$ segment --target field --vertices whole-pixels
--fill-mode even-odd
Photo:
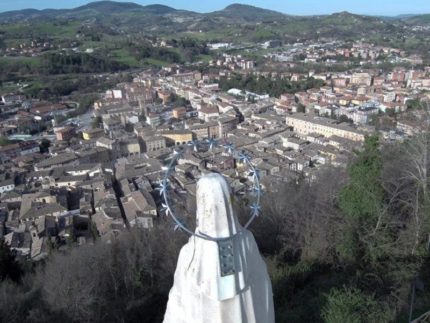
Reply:
[[[142,65],[137,59],[130,54],[127,50],[123,49],[115,49],[110,52],[110,55],[117,61],[128,65],[131,67],[141,67]]]

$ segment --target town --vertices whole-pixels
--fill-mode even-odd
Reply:
[[[100,236],[107,241],[130,226],[150,228],[161,214],[161,200],[157,191],[168,161],[177,148],[198,144],[198,148],[189,150],[179,160],[174,176],[177,202],[195,196],[195,183],[206,170],[222,173],[239,196],[251,190],[252,183],[247,172],[233,157],[226,154],[224,145],[230,144],[252,158],[252,163],[259,169],[263,190],[270,191],[275,183],[285,181],[316,180],[320,169],[328,166],[345,168],[354,150],[359,150],[367,136],[377,133],[386,141],[402,141],[424,128],[423,113],[418,107],[430,98],[430,67],[418,68],[395,67],[386,73],[376,68],[356,68],[340,72],[268,72],[255,68],[256,63],[238,56],[223,54],[208,64],[214,67],[207,73],[185,68],[179,65],[134,73],[132,82],[123,82],[102,93],[85,115],[70,119],[58,118],[74,108],[70,104],[29,99],[17,92],[2,95],[0,133],[5,142],[0,149],[1,166],[1,231],[7,243],[23,257],[39,260],[47,256],[52,248],[65,246],[70,242],[81,244]],[[294,64],[296,54],[303,57],[304,62],[324,60],[330,56],[354,57],[364,60],[361,65],[377,60],[380,55],[389,55],[395,61],[408,59],[411,64],[420,64],[397,49],[376,47],[366,43],[356,43],[349,49],[309,43],[293,46],[292,52],[265,55],[269,66],[274,60]],[[239,88],[221,89],[221,84],[238,74],[243,76],[299,82],[311,79],[318,80],[317,87],[283,93],[276,97]],[[208,152],[208,139],[218,143]],[[184,203],[186,213],[191,214],[193,208]]]

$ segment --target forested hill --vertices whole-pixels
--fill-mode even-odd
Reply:
[[[176,12],[177,11],[185,14],[186,12],[162,5],[155,5],[141,6],[141,5],[129,2],[101,1],[97,1],[72,9],[43,9],[45,10],[27,9],[0,13],[0,22],[13,22],[25,20],[55,19],[76,18],[93,18],[105,15],[120,15],[135,14],[143,16],[147,14],[156,15],[162,15]]]
[[[0,31],[10,24],[37,24],[55,21],[59,23],[69,22],[80,22],[88,26],[102,25],[118,32],[135,33],[144,33],[152,35],[187,33],[199,33],[201,38],[219,38],[224,40],[233,39],[256,40],[277,38],[284,39],[301,37],[312,38],[325,36],[330,37],[336,36],[349,38],[353,37],[368,36],[374,34],[393,36],[406,30],[410,24],[423,24],[430,23],[428,16],[401,16],[388,19],[353,14],[345,12],[322,16],[295,16],[247,5],[237,4],[230,5],[224,9],[210,13],[198,13],[190,11],[176,9],[166,6],[157,4],[144,6],[129,2],[99,1],[72,9],[52,10],[54,9],[38,10],[30,9],[0,13]]]

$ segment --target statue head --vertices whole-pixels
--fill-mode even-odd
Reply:
[[[231,197],[229,186],[222,175],[215,173],[209,173],[201,178],[197,184],[196,196],[197,204],[197,217],[196,233],[202,234],[216,238],[227,238],[233,236],[240,230],[240,226],[232,208]]]

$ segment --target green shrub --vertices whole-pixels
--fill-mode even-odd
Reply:
[[[343,289],[332,289],[328,295],[326,295],[327,301],[326,305],[323,307],[321,315],[325,323],[339,323],[343,322],[354,323],[386,322],[388,322],[387,313],[383,305],[377,301],[373,295],[366,295],[360,289],[344,287]]]

